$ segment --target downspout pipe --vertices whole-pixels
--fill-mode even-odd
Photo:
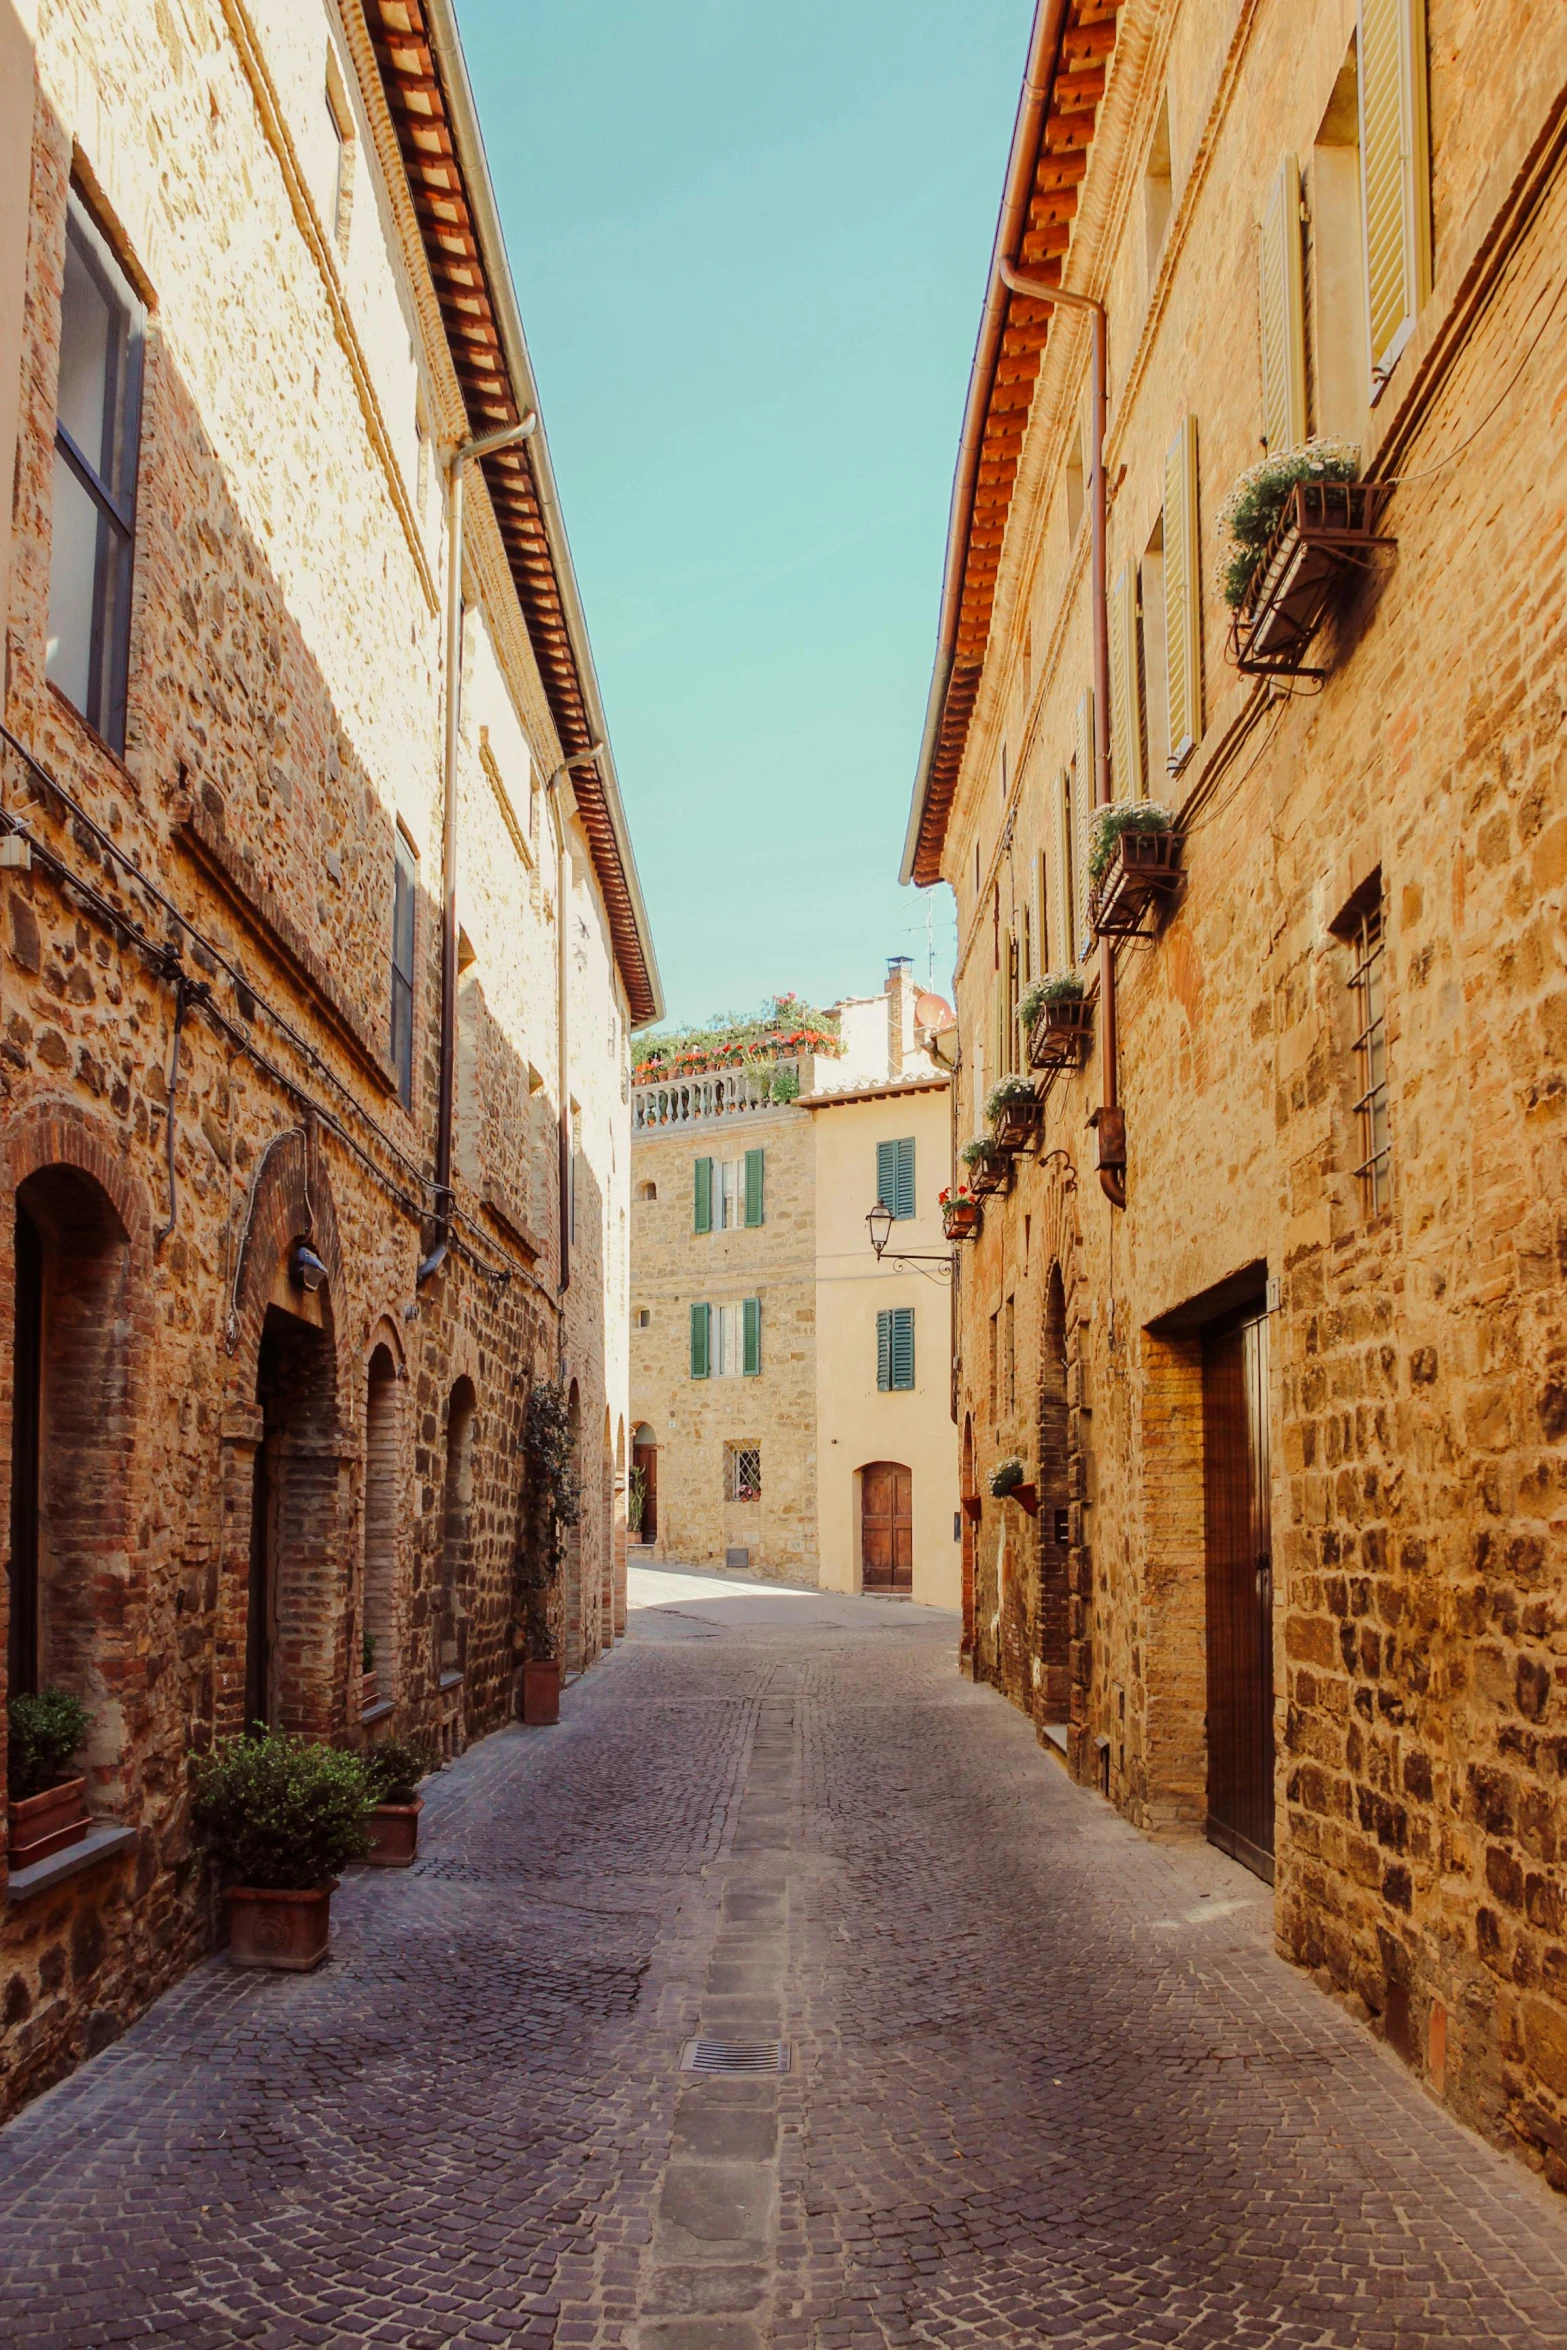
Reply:
[[[1109,619],[1107,581],[1107,497],[1104,462],[1107,415],[1107,319],[1104,304],[1093,298],[1022,274],[1004,257],[998,264],[997,277],[1009,293],[1042,304],[1079,309],[1089,314],[1092,332],[1089,417],[1090,515],[1090,595],[1092,619],[1095,761],[1094,794],[1097,808],[1111,804]],[[1099,1183],[1113,1207],[1126,1206],[1124,1116],[1118,1100],[1118,1048],[1113,941],[1105,936],[1100,943],[1100,1025],[1102,1100],[1090,1121],[1098,1133]]]
[[[415,1287],[421,1287],[441,1268],[449,1251],[452,1225],[451,1173],[455,1092],[457,986],[457,779],[460,732],[463,643],[462,575],[464,544],[464,477],[467,464],[527,439],[538,426],[537,412],[529,411],[520,422],[457,444],[447,454],[447,553],[443,765],[441,1007],[435,1176],[435,1228],[433,1246],[417,1267]]]
[[[558,1263],[558,1293],[562,1301],[570,1285],[571,1105],[569,1077],[569,858],[558,786],[575,766],[598,763],[606,746],[600,741],[561,762],[549,776],[546,787],[556,837],[557,859],[556,917],[558,958],[557,981],[557,1057],[559,1100],[558,1140],[559,1232]],[[558,1322],[560,1345],[564,1350],[564,1316]]]

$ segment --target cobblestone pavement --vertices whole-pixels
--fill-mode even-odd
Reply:
[[[1372,2041],[1270,1950],[1262,1888],[1213,1852],[1153,1848],[1070,1782],[1010,1707],[956,1675],[953,1620],[888,1603],[757,1592],[713,1577],[648,1574],[629,1643],[567,1692],[559,1729],[501,1733],[441,1776],[429,1795],[420,1864],[407,1873],[357,1871],[337,1899],[334,1961],[308,1979],[199,1969],[138,2027],[0,2134],[0,2340],[21,2350],[160,2340],[181,2345],[558,2345],[560,2350],[854,2350],[887,2344],[1458,2346],[1567,2344],[1567,2214],[1522,2170],[1457,2128]],[[680,2073],[681,2045],[697,2034],[791,2043],[788,2075],[712,2081]]]

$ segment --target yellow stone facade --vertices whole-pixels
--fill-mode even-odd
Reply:
[[[1106,661],[1096,688],[1090,316],[996,291],[997,357],[970,394],[985,435],[960,491],[948,609],[906,870],[951,884],[959,912],[960,1133],[977,1133],[997,1071],[1029,1067],[1015,1003],[1041,970],[1080,969],[1093,1003],[1087,1064],[1038,1083],[1042,1120],[964,1251],[960,1311],[962,1472],[968,1512],[966,1653],[1127,1817],[1156,1832],[1212,1828],[1227,1709],[1263,1694],[1269,1755],[1250,1859],[1275,1871],[1279,1946],[1374,2027],[1452,2108],[1567,2186],[1567,1865],[1563,1845],[1567,1279],[1562,1106],[1567,765],[1562,746],[1563,446],[1566,17],[1464,0],[1077,1],[1042,18],[998,258],[1104,304],[1108,351],[1104,551]],[[1220,507],[1239,474],[1310,433],[1347,437],[1381,490],[1377,535],[1340,579],[1299,674],[1241,674],[1216,581]],[[1166,802],[1181,841],[1179,886],[1107,968],[1074,877],[1101,751],[1115,797]],[[1248,1539],[1261,1633],[1239,1697],[1227,1576]],[[988,1494],[988,1471],[1008,1452],[1027,1461],[1038,1514]],[[1250,1500],[1230,1489],[1247,1376],[1257,1380]],[[1120,1048],[1106,1068],[1110,977]]]

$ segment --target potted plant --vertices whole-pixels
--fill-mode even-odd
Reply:
[[[1016,1152],[1026,1147],[1038,1133],[1042,1124],[1044,1106],[1031,1080],[1020,1075],[1012,1075],[1001,1079],[992,1089],[986,1103],[986,1112],[997,1147],[1004,1152]]]
[[[1043,974],[1025,993],[1019,1006],[1018,1021],[1027,1037],[1030,1066],[1043,1070],[1077,1066],[1086,1051],[1091,1034],[1091,1002],[1086,998],[1083,976],[1075,970]]]
[[[559,1720],[561,1673],[556,1629],[548,1605],[548,1593],[530,1594],[527,1634],[527,1647],[522,1668],[522,1721],[529,1726],[554,1726]]]
[[[369,1711],[378,1703],[378,1679],[376,1671],[376,1651],[374,1637],[366,1630],[362,1637],[362,1662],[360,1704],[361,1715]]]
[[[1157,802],[1115,802],[1096,811],[1091,832],[1087,871],[1093,927],[1098,936],[1148,936],[1161,905],[1178,884],[1182,840],[1173,811]]]
[[[330,1900],[342,1868],[368,1853],[366,1820],[374,1805],[364,1763],[355,1753],[270,1730],[229,1741],[195,1762],[192,1819],[197,1832],[225,1876],[231,1964],[303,1972],[320,1964],[329,1950]]]
[[[420,1783],[437,1765],[437,1758],[428,1750],[393,1738],[370,1745],[364,1756],[365,1775],[374,1806],[366,1826],[371,1846],[363,1858],[371,1866],[409,1866],[416,1857],[419,1817],[424,1805],[418,1793]]]
[[[90,1823],[85,1807],[86,1776],[69,1774],[68,1767],[86,1735],[90,1717],[80,1701],[55,1687],[36,1693],[19,1693],[10,1699],[8,1718],[8,1859],[11,1870],[22,1869],[84,1839]]]
[[[1009,1165],[1008,1155],[989,1132],[974,1137],[962,1147],[959,1155],[969,1171],[969,1189],[974,1196],[982,1197],[1000,1190],[1006,1182]]]
[[[1036,1508],[1036,1486],[1028,1481],[1025,1463],[1017,1456],[1007,1456],[992,1468],[988,1481],[989,1490],[994,1499],[1011,1498],[1033,1516]]]
[[[937,1197],[945,1236],[949,1241],[961,1241],[976,1238],[981,1228],[982,1214],[979,1199],[968,1185],[959,1183],[942,1190]]]
[[[629,1539],[640,1542],[647,1501],[647,1475],[644,1469],[634,1466],[629,1473],[627,1481],[627,1528]]]
[[[1373,548],[1391,548],[1397,542],[1377,534],[1376,525],[1386,485],[1359,481],[1360,451],[1354,444],[1323,437],[1267,458],[1241,475],[1220,513],[1219,592],[1232,611],[1230,655],[1242,673],[1323,676],[1325,672],[1304,667],[1304,655],[1341,582],[1365,569]]]

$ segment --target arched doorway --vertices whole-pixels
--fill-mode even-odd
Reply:
[[[1070,1437],[1065,1290],[1059,1263],[1052,1264],[1046,1288],[1042,1337],[1039,1401],[1039,1454],[1037,1527],[1040,1567],[1039,1651],[1039,1726],[1067,1724],[1070,1700]]]
[[[396,1616],[397,1498],[399,1387],[397,1364],[389,1346],[380,1343],[370,1356],[367,1389],[364,1504],[363,1661],[374,1674],[375,1700],[378,1704],[395,1704],[399,1693],[399,1665]]]
[[[975,1641],[975,1574],[977,1537],[981,1506],[975,1483],[975,1452],[972,1414],[965,1414],[961,1455],[960,1500],[961,1518],[961,1593],[962,1625],[960,1660],[972,1669]]]
[[[658,1450],[655,1432],[648,1423],[637,1423],[632,1436],[632,1476],[634,1481],[629,1512],[632,1539],[649,1545],[658,1538]]]
[[[252,1474],[250,1562],[245,1652],[245,1725],[321,1734],[332,1728],[333,1636],[341,1574],[336,1548],[339,1460],[336,1424],[336,1363],[326,1291],[302,1293],[300,1303],[317,1308],[315,1317],[270,1303],[264,1318],[257,1358],[255,1401],[262,1419]]]
[[[133,1433],[128,1355],[131,1329],[131,1252],[124,1225],[108,1196],[89,1175],[69,1165],[49,1165],[29,1175],[16,1189],[8,1689],[14,1695],[57,1685],[101,1715],[113,1675],[108,1648],[121,1630],[111,1596],[118,1583],[106,1554],[129,1551],[126,1490]]]
[[[860,1472],[862,1580],[863,1593],[899,1597],[912,1597],[913,1522],[912,1517],[912,1472],[905,1464],[881,1461],[865,1465]]]

